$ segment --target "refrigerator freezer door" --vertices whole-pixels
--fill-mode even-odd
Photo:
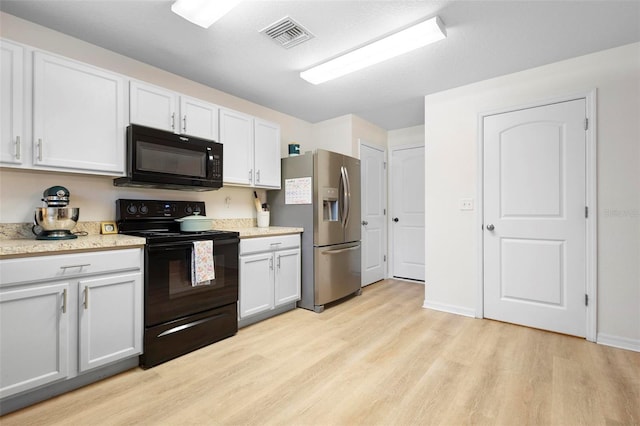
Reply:
[[[325,247],[318,247],[314,248],[314,272],[315,278],[314,301],[314,305],[318,306],[322,306],[328,303],[357,292],[361,287],[361,253],[360,242],[356,242]]]
[[[314,218],[314,246],[326,246],[344,242],[344,229],[343,225],[344,203],[342,192],[343,181],[341,172],[344,156],[340,154],[318,149],[314,158],[314,207],[315,211]]]

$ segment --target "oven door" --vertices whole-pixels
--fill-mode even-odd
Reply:
[[[145,254],[145,326],[148,327],[236,302],[238,298],[238,238],[214,240],[213,248],[215,279],[206,285],[192,286],[191,275],[191,262],[193,246],[192,242],[152,244],[148,245]]]

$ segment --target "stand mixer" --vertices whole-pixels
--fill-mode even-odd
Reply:
[[[74,208],[68,207],[70,191],[66,188],[61,186],[54,186],[44,190],[42,200],[46,205],[46,207],[35,208],[34,224],[31,231],[36,235],[36,240],[64,240],[78,238],[70,231],[75,227],[79,217],[79,208]],[[39,232],[36,228],[40,228]]]

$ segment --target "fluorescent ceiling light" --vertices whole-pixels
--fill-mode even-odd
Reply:
[[[227,13],[238,4],[242,0],[178,0],[171,6],[171,10],[185,19],[204,28],[208,28],[216,21]]]
[[[442,39],[446,38],[446,32],[441,20],[437,16],[350,52],[300,73],[300,77],[313,84],[319,84],[400,55]]]

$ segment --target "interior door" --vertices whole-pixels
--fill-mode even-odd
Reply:
[[[484,117],[484,317],[585,337],[586,325],[585,288],[586,284],[585,153],[585,134],[586,100],[581,99]]]
[[[362,144],[360,148],[361,174],[362,253],[362,287],[385,278],[386,250],[386,185],[385,150]]]
[[[392,192],[391,196],[393,237],[393,277],[424,281],[425,277],[425,175],[424,146],[397,148],[392,151],[391,165],[392,171]]]

